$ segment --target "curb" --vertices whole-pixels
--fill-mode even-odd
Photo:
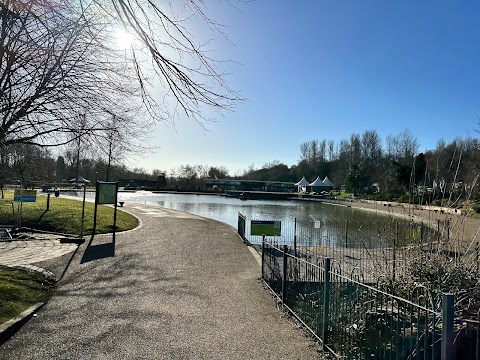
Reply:
[[[12,336],[45,304],[40,302],[32,306],[14,318],[0,325],[0,346],[5,342]]]

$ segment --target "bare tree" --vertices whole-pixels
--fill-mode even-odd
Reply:
[[[378,162],[381,160],[382,152],[381,138],[375,130],[366,130],[362,135],[362,145],[363,157],[369,164],[374,165],[378,165]]]
[[[77,124],[79,116],[88,112],[89,116],[82,135],[93,135],[105,129],[105,118],[109,112],[132,111],[140,105],[135,103],[134,96],[140,91],[133,75],[129,75],[124,71],[119,55],[105,44],[112,43],[111,35],[104,31],[106,24],[95,22],[96,17],[77,6],[61,0],[43,0],[35,1],[18,0],[3,2],[0,14],[0,39],[2,46],[0,50],[0,106],[2,117],[0,129],[0,144],[5,146],[14,143],[25,143],[43,145],[57,145],[77,139],[69,135],[77,133]],[[132,96],[132,100],[125,106],[125,96]]]
[[[362,149],[361,138],[359,134],[358,134],[353,133],[350,137],[350,160],[351,164],[353,164],[357,165],[361,162],[362,158]]]
[[[328,143],[328,159],[329,161],[333,161],[337,159],[337,155],[335,147],[335,141],[333,140],[329,140]]]
[[[178,109],[199,122],[207,119],[202,112],[204,106],[220,110],[230,110],[240,97],[227,86],[221,64],[207,56],[206,44],[197,44],[188,29],[194,15],[200,16],[212,30],[222,33],[221,27],[206,16],[203,1],[185,1],[182,8],[172,3],[150,0],[81,0],[74,2],[63,0],[4,0],[0,8],[0,106],[2,117],[0,128],[0,144],[27,143],[45,146],[66,143],[76,138],[68,135],[74,131],[79,114],[87,114],[87,122],[83,136],[96,136],[107,131],[112,114],[125,123],[118,125],[136,129],[147,129],[153,120],[170,120],[178,116]],[[115,33],[117,28],[125,29],[134,37],[134,43],[127,49],[116,48]],[[155,87],[158,83],[163,85],[165,90],[159,101],[155,96]],[[140,109],[147,111],[140,115]]]
[[[169,99],[164,98],[164,102],[160,108],[162,117],[171,118],[175,116],[176,110],[171,111],[170,106],[178,104],[185,114],[200,122],[206,119],[202,112],[202,105],[219,110],[231,110],[236,103],[242,98],[230,88],[225,80],[226,73],[221,70],[223,61],[217,61],[207,55],[208,45],[211,39],[207,39],[203,42],[197,43],[189,30],[189,26],[195,18],[201,19],[210,30],[225,37],[222,25],[209,18],[206,12],[206,4],[200,0],[186,0],[177,2],[154,0],[145,1],[137,0],[94,0],[103,16],[111,19],[114,24],[123,26],[127,32],[133,35],[140,45],[139,49],[132,47],[132,59],[145,100],[154,109],[156,105],[145,82],[145,70],[138,64],[138,59],[143,56],[147,56],[154,65],[154,70],[156,77],[161,83],[166,91],[166,95]],[[110,1],[111,7],[105,5]],[[173,99],[173,104],[168,102]]]

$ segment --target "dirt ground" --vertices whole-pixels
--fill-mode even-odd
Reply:
[[[352,206],[350,207],[387,215],[411,219],[415,221],[426,221],[434,224],[439,220],[450,219],[450,238],[460,240],[466,243],[480,241],[480,220],[469,216],[465,213],[448,213],[439,208],[434,210],[427,210],[405,204],[396,204],[380,202],[372,203],[360,201],[355,201],[347,204]]]

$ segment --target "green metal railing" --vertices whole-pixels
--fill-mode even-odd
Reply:
[[[295,255],[293,247],[275,244],[265,238],[262,244],[262,279],[285,307],[313,333],[322,343],[325,349],[342,358],[355,359],[455,359],[453,309],[453,295],[446,293],[441,301],[443,308],[435,309],[436,302],[423,287],[418,287],[405,298],[393,294],[391,284],[382,277],[374,283],[364,283],[365,277],[358,269],[354,269],[347,274],[343,274],[338,262],[329,258],[317,259],[313,262]]]

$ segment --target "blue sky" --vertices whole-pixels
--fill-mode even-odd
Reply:
[[[322,1],[257,0],[240,6],[240,11],[220,1],[208,2],[207,13],[225,26],[232,44],[219,38],[214,43],[212,56],[221,59],[232,59],[237,62],[228,65],[230,85],[248,99],[215,123],[207,125],[209,132],[205,132],[189,119],[178,119],[176,129],[159,124],[152,135],[152,141],[159,149],[135,162],[135,166],[169,171],[182,164],[224,166],[234,175],[252,164],[258,167],[275,159],[290,166],[298,162],[300,143],[313,139],[340,140],[368,130],[376,130],[384,140],[388,134],[396,135],[408,128],[420,142],[420,151],[434,148],[439,139],[450,141],[456,137],[477,136],[475,131],[480,114],[480,29],[478,22],[480,3],[473,1]]]

